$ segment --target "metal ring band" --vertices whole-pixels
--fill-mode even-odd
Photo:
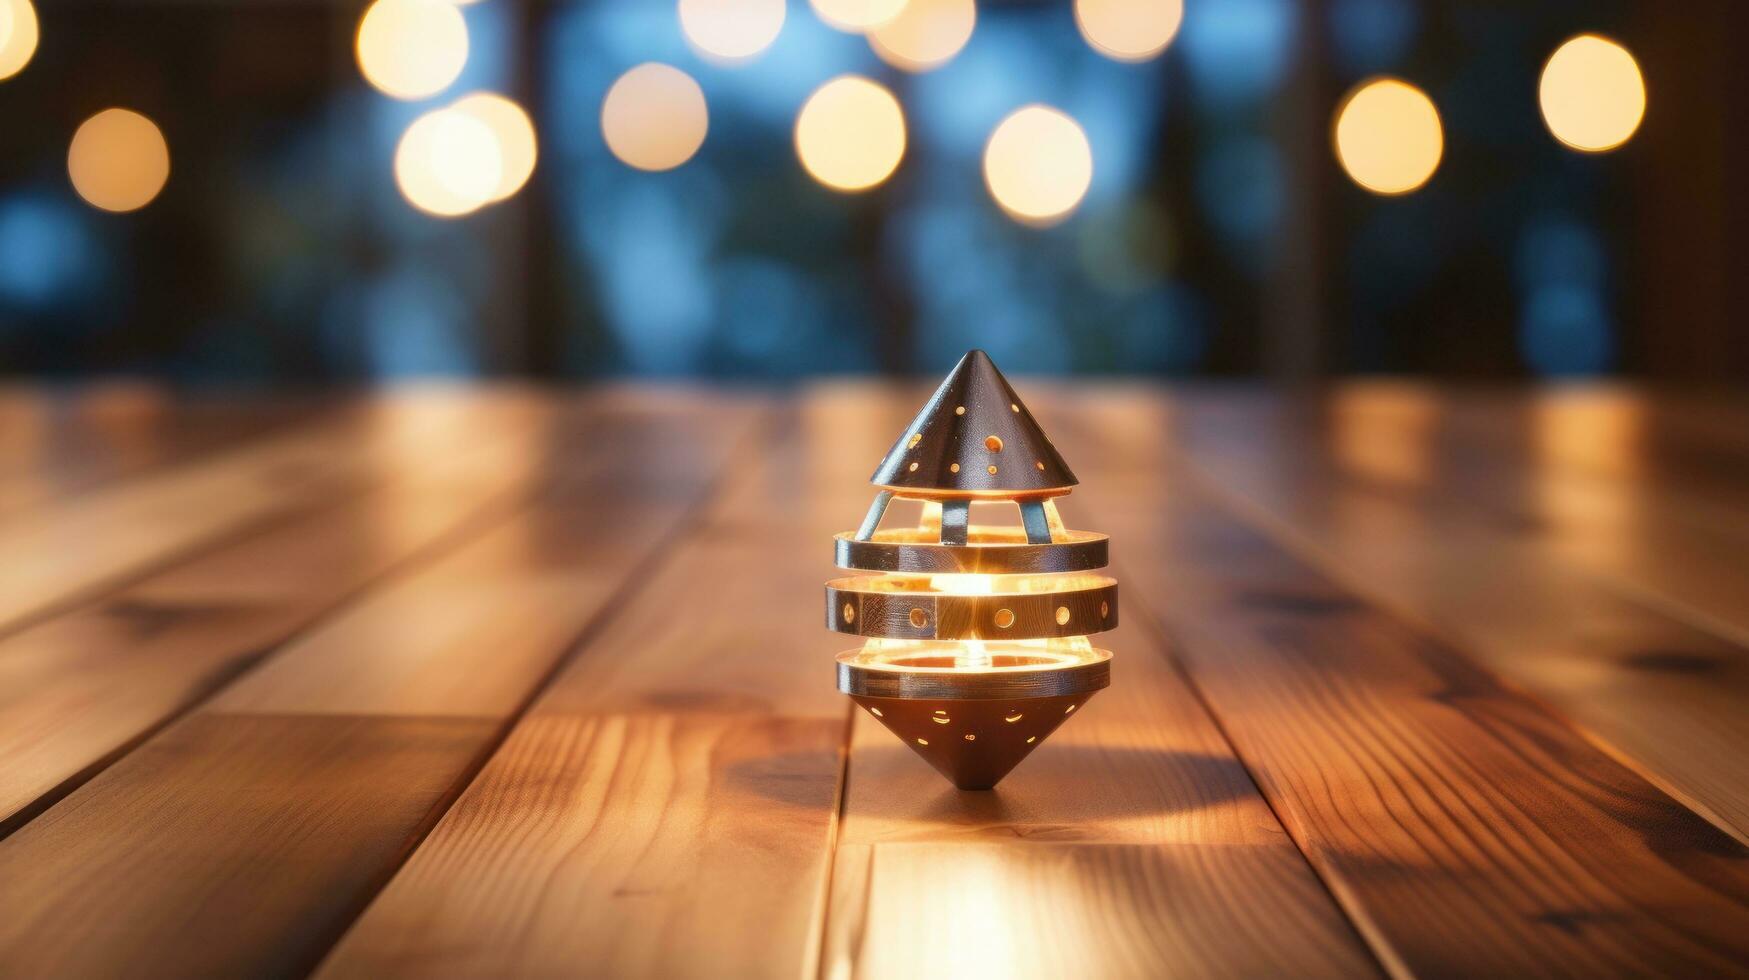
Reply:
[[[1098,650],[1101,659],[1068,668],[1012,669],[988,672],[948,672],[884,669],[878,666],[848,663],[841,658],[837,665],[838,688],[842,693],[859,696],[910,699],[1009,700],[1079,695],[1108,687],[1110,679],[1110,652]],[[841,656],[856,656],[855,651]]]
[[[986,490],[961,490],[929,488],[872,483],[879,490],[890,491],[901,498],[938,502],[954,500],[972,500],[982,502],[1017,502],[1023,500],[1042,500],[1070,494],[1075,487],[1069,486],[1031,490],[994,489]]]
[[[1100,576],[1097,585],[1059,592],[980,595],[858,590],[851,585],[857,579],[840,579],[827,583],[827,626],[837,632],[868,637],[921,640],[1000,639],[1033,639],[1091,635],[1117,626],[1117,582]]]
[[[912,529],[899,532],[880,532],[872,540],[858,541],[851,532],[835,536],[835,564],[841,568],[883,572],[1012,574],[1075,572],[1102,568],[1108,564],[1108,536],[1099,533],[1071,531],[1067,540],[1041,544],[1027,544],[1023,535],[1013,534],[1014,541],[978,541],[976,532],[968,545],[947,545],[925,540],[899,540]]]

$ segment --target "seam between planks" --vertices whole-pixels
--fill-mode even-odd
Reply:
[[[112,490],[138,480],[164,474],[179,467],[208,462],[262,439],[286,436],[303,428],[327,423],[357,410],[356,401],[333,404],[310,400],[308,404],[297,404],[295,399],[285,410],[291,417],[262,422],[258,429],[219,439],[214,444],[183,452],[173,452],[167,457],[146,463],[137,469],[101,476],[90,482],[57,491],[53,503],[69,502],[103,490]],[[24,519],[49,504],[39,501],[0,509],[0,520]]]
[[[757,451],[760,436],[777,427],[779,413],[768,405],[757,410],[734,441],[739,446],[752,446],[752,453],[730,452],[715,474],[685,506],[682,514],[646,553],[631,564],[598,608],[563,646],[561,653],[532,685],[425,816],[392,862],[387,863],[359,900],[350,904],[341,926],[310,944],[311,956],[288,973],[308,977],[317,970],[422,845],[440,821],[493,758],[532,707],[565,669],[586,653],[593,641],[629,606],[629,602],[678,551],[679,541],[702,524],[711,504],[743,460]]]
[[[1219,481],[1186,453],[1170,450],[1185,477],[1194,485],[1193,491],[1241,525],[1283,550],[1287,555],[1384,616],[1397,621],[1408,632],[1443,645],[1469,667],[1498,684],[1502,690],[1523,699],[1552,722],[1580,735],[1581,741],[1615,759],[1619,753],[1539,697],[1507,682],[1484,664],[1463,652],[1466,647],[1416,616],[1401,613],[1393,604],[1381,600],[1312,544],[1300,540],[1296,532],[1255,503],[1239,495],[1221,491]],[[1325,884],[1344,912],[1363,935],[1373,935],[1373,920],[1362,899],[1344,900],[1349,894],[1345,883],[1339,879]],[[1381,930],[1375,954],[1394,967],[1393,975],[1408,977],[1414,975]],[[1716,823],[1703,809],[1692,806],[1636,765],[1626,764],[1627,770],[1648,780],[1652,787],[1678,805]],[[1294,841],[1320,878],[1324,878],[1306,847]],[[1209,709],[1220,725],[1219,716],[1211,704]],[[1192,682],[1193,689],[1201,699],[1201,690]],[[1726,826],[1719,829],[1736,837]]]
[[[1191,454],[1173,451],[1188,476],[1195,481],[1201,493],[1237,521],[1279,546],[1282,550],[1343,589],[1410,627],[1416,634],[1435,639],[1455,651],[1464,652],[1469,645],[1433,621],[1377,592],[1360,576],[1349,571],[1342,562],[1242,492],[1222,489],[1221,481]],[[1528,701],[1545,714],[1581,736],[1583,741],[1634,773],[1682,807],[1693,812],[1739,842],[1749,846],[1749,835],[1702,802],[1681,790],[1634,755],[1575,719],[1540,693],[1494,671],[1482,661],[1466,654],[1464,660],[1509,692]],[[1630,605],[1634,604],[1734,646],[1748,647],[1731,628],[1712,629],[1703,621],[1693,621],[1648,594],[1640,594],[1621,583],[1551,554],[1550,558]]]
[[[810,931],[812,949],[805,951],[803,962],[813,964],[812,976],[818,980],[827,977],[827,936],[832,920],[832,899],[838,853],[847,804],[847,789],[856,715],[856,705],[846,699],[844,722],[832,819],[829,826],[824,867],[821,878],[814,927]]]
[[[1184,684],[1244,772],[1253,791],[1264,804],[1280,829],[1350,929],[1357,944],[1366,951],[1385,975],[1407,978],[1413,975],[1406,964],[1396,957],[1388,945],[1373,942],[1361,922],[1357,920],[1331,880],[1324,875],[1292,832],[1277,805],[1264,790],[1251,763],[1238,749],[1221,714],[1176,654],[1179,640],[1159,617],[1148,600],[1131,592],[1126,601],[1136,612],[1127,614],[1137,619],[1154,639],[1154,653],[1161,657]],[[1121,571],[1125,566],[1115,562],[1113,567]]]
[[[1665,616],[1700,633],[1707,634],[1737,647],[1749,647],[1749,632],[1685,602],[1677,596],[1617,578],[1614,574],[1585,566],[1553,551],[1550,557],[1591,580],[1606,592],[1611,592],[1624,601]]]
[[[352,610],[387,584],[408,577],[529,507],[535,487],[497,493],[454,527],[439,534],[360,583],[358,587],[278,639],[239,657],[235,663],[225,665],[193,696],[6,819],[0,821],[1,842],[169,726],[191,714],[288,645]],[[353,502],[357,497],[347,497],[269,517],[235,537],[200,548],[186,558],[190,561],[224,546]],[[184,563],[178,560],[141,574],[136,582]],[[102,601],[95,598],[74,608]],[[0,642],[9,634],[0,631]]]
[[[846,699],[843,714],[842,738],[839,744],[839,756],[822,872],[816,884],[817,896],[808,931],[808,944],[802,951],[800,976],[817,980],[826,976],[827,936],[832,920],[832,892],[836,868],[836,861],[847,802],[848,780],[856,710],[856,706]],[[799,395],[792,391],[785,395],[779,408],[774,410],[771,426],[773,443],[799,430],[801,407]]]
[[[395,483],[393,475],[345,483],[335,496],[312,504],[295,504],[283,510],[268,512],[162,552],[137,565],[81,587],[76,587],[30,611],[0,622],[0,642],[134,585],[160,573],[217,551],[233,543],[261,533],[288,519],[312,514],[326,508],[364,497]],[[283,436],[344,418],[344,411],[336,410],[329,416],[318,415],[289,426],[277,435]],[[164,467],[160,473],[198,464],[200,459],[179,460]],[[229,447],[224,453],[248,448],[252,440]],[[28,512],[19,512],[8,519],[28,518]],[[131,480],[120,484],[94,489],[119,489]]]
[[[1381,936],[1375,941],[1364,917],[1357,917],[1355,910],[1360,908],[1359,901],[1345,901],[1340,882],[1328,878],[1288,826],[1288,822],[1274,800],[1264,791],[1252,764],[1238,748],[1222,715],[1177,654],[1180,642],[1156,611],[1144,591],[1134,590],[1126,593],[1124,601],[1134,611],[1127,614],[1140,623],[1153,639],[1153,653],[1161,657],[1201,708],[1233,759],[1239,764],[1256,796],[1267,808],[1276,825],[1294,848],[1309,872],[1341,916],[1355,940],[1386,976],[1411,978],[1414,974]],[[1087,432],[1073,406],[1055,405],[1065,427],[1071,431]],[[1200,474],[1195,474],[1199,491],[1218,506],[1222,501],[1211,496]],[[1090,518],[1088,526],[1097,526],[1098,503],[1089,506],[1083,501]],[[1121,584],[1124,579],[1125,562],[1113,561],[1112,567]],[[1175,450],[1168,450],[1176,456],[1183,457]]]

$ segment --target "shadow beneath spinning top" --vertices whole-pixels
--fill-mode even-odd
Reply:
[[[1199,753],[1070,743],[1045,746],[1026,759],[992,791],[956,790],[928,765],[901,746],[862,752],[853,760],[846,807],[884,821],[928,823],[935,837],[945,828],[978,837],[1010,837],[1066,841],[1103,838],[1110,823],[1193,812],[1256,794],[1248,773],[1235,759]],[[857,763],[867,776],[859,787]]]
[[[896,742],[891,745],[859,747],[849,762],[844,805],[850,819],[875,821],[882,839],[905,839],[908,825],[927,826],[930,839],[958,833],[969,837],[1072,841],[1107,838],[1111,823],[1188,813],[1257,795],[1247,771],[1233,758],[1200,753],[1080,744],[1043,745],[991,791],[958,791],[920,757]],[[771,775],[781,773],[812,782],[826,779],[817,754],[795,753],[733,764],[727,776],[738,787],[779,803],[796,804],[799,786]],[[814,792],[799,794],[815,801]]]

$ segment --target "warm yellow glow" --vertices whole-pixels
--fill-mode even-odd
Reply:
[[[843,191],[860,191],[879,185],[895,170],[906,149],[906,130],[902,110],[891,92],[865,77],[845,74],[825,83],[808,98],[796,119],[795,142],[798,155],[808,173],[827,187]]]
[[[404,197],[418,209],[440,217],[457,217],[475,211],[492,200],[503,176],[503,162],[498,142],[488,125],[471,115],[447,108],[423,114],[408,127],[397,148],[394,167],[397,183]]]
[[[1047,640],[991,640],[987,639],[910,641],[870,638],[860,650],[841,652],[837,658],[839,662],[861,667],[932,674],[971,670],[995,673],[1067,669],[1110,658],[1111,652],[1094,648],[1086,637],[1066,637]]]
[[[68,153],[68,173],[76,192],[93,207],[112,212],[127,212],[141,208],[154,199],[165,185],[170,169],[168,148],[162,133],[149,118],[127,109],[111,108],[98,113],[85,121],[74,134]]]
[[[1169,44],[1179,29],[1184,13],[1182,0],[1075,0],[1074,9],[1077,26],[1085,40],[1096,50],[1110,58],[1121,61],[1142,61],[1156,56]]]
[[[1014,219],[1036,226],[1052,225],[1066,217],[1081,201],[1091,183],[1093,163],[1090,145],[1080,126],[1068,115],[1044,105],[1030,105],[1013,112],[996,127],[984,151],[984,173],[986,182],[997,203]]]
[[[666,64],[649,62],[629,70],[613,84],[603,102],[601,122],[604,139],[612,153],[628,166],[647,171],[665,171],[678,167],[691,158],[703,143],[708,129],[708,114],[702,89],[687,73]]]
[[[731,63],[746,61],[758,55],[771,45],[781,31],[786,15],[785,0],[678,0],[678,15],[683,34],[691,45],[708,60]]]
[[[509,198],[522,188],[532,174],[538,157],[538,146],[534,127],[526,112],[512,100],[498,94],[479,92],[462,97],[451,106],[455,111],[476,119],[488,128],[496,141],[501,161],[500,181],[488,200],[493,203]]]
[[[994,591],[994,577],[987,574],[965,573],[944,573],[930,576],[929,585],[932,590],[940,592],[961,595],[991,595]]]
[[[860,33],[889,22],[898,16],[907,4],[906,0],[810,0],[811,5],[822,21],[838,30],[855,33]]]
[[[1336,154],[1345,171],[1357,184],[1374,193],[1392,195],[1412,192],[1427,182],[1436,170],[1443,154],[1443,133],[1440,119],[1433,101],[1417,87],[1397,79],[1379,78],[1362,83],[1348,95],[1337,111],[1333,134]]]
[[[381,92],[396,98],[412,100],[429,97],[448,87],[458,77],[466,62],[470,45],[463,15],[451,4],[435,0],[377,0],[367,8],[359,24],[355,45],[358,64],[366,80]]]
[[[911,573],[886,573],[875,575],[854,575],[833,580],[828,584],[845,591],[885,593],[920,593],[1028,595],[1081,591],[1101,588],[1114,584],[1114,580],[1106,576],[1087,572],[1072,573],[987,575],[975,573],[941,573],[928,575]]]
[[[39,40],[39,26],[37,16],[31,0],[0,0],[0,19],[5,20],[0,25],[0,81],[14,76],[30,62],[37,48]]]
[[[1646,91],[1641,71],[1633,55],[1621,44],[1593,34],[1583,34],[1566,41],[1550,57],[1540,78],[1539,99],[1542,115],[1553,136],[1569,147],[1588,152],[1603,152],[1625,144],[1639,128],[1646,108]]]
[[[913,72],[927,71],[945,64],[961,51],[974,31],[976,20],[975,0],[910,0],[897,17],[867,32],[870,46],[881,59],[894,67]]]
[[[1084,661],[1097,653],[1085,635],[1015,640],[980,639],[989,654],[1022,657],[1043,657],[1068,663]],[[903,657],[954,655],[961,641],[875,638],[867,639],[862,649],[851,656],[858,659],[887,660]]]

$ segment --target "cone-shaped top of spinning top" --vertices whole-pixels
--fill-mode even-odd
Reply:
[[[880,486],[915,492],[1023,494],[1065,489],[1079,483],[1002,374],[983,350],[971,350],[959,361],[882,461],[870,482]]]

